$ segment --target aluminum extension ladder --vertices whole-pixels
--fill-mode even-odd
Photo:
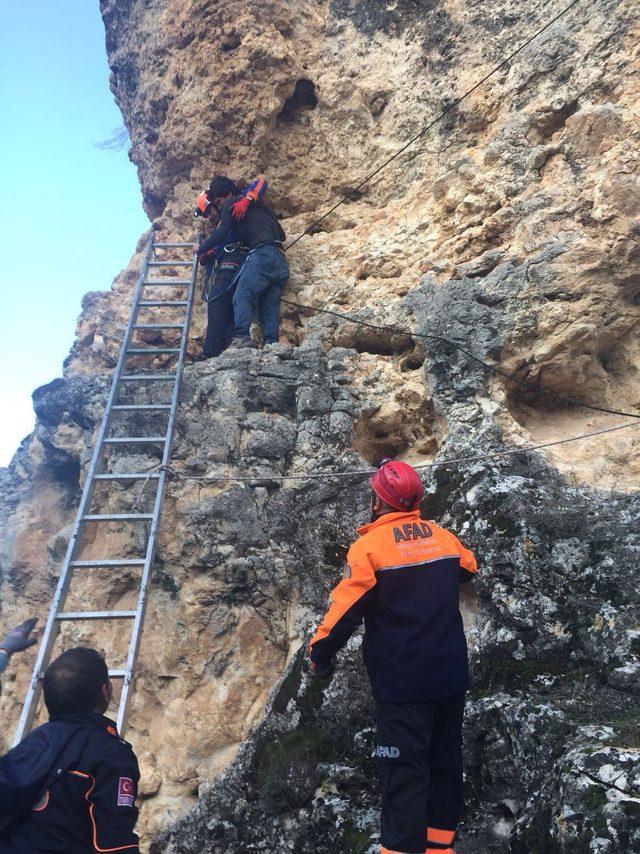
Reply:
[[[196,243],[154,243],[153,231],[147,243],[130,314],[92,459],[87,475],[82,495],[18,726],[14,743],[18,743],[31,728],[36,715],[44,671],[49,663],[60,625],[63,621],[110,620],[134,621],[124,669],[108,671],[111,679],[123,679],[117,718],[118,731],[122,733],[126,723],[141,635],[163,501],[167,465],[170,459],[173,435],[198,267]],[[135,567],[142,567],[136,610],[116,611],[65,611],[64,607],[74,572],[101,568]],[[97,560],[78,560],[86,521],[105,522],[121,520],[150,525],[144,558],[136,559],[111,557]],[[152,513],[126,513],[104,514],[90,512],[96,484],[111,481],[143,481],[157,484]],[[163,446],[162,465],[156,473],[103,473],[107,446],[146,445]],[[111,437],[111,429],[118,414],[138,411],[168,412],[166,432],[161,436]],[[171,403],[151,404],[119,403],[121,389],[134,383],[172,383]],[[126,368],[128,358],[145,356],[163,354],[178,359],[174,373],[134,373]],[[179,347],[138,347],[133,339],[136,330],[180,330],[181,338]],[[170,308],[185,313],[180,323],[138,323],[139,312],[156,308]],[[179,300],[143,299],[147,288],[186,288],[186,296]],[[153,269],[190,267],[190,278],[149,279]],[[191,249],[190,260],[159,260],[154,256],[157,249]]]

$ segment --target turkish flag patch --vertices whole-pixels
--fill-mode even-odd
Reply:
[[[117,806],[123,806],[134,807],[134,785],[132,779],[125,777],[119,777]]]

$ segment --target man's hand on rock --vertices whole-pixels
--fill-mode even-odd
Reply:
[[[30,618],[11,630],[0,644],[0,652],[4,652],[9,658],[13,653],[23,651],[37,643],[37,638],[29,638],[29,634],[34,628],[37,622],[37,618]]]
[[[335,671],[335,664],[332,659],[327,665],[318,665],[314,662],[310,662],[309,672],[312,677],[323,680],[327,680],[331,678]]]

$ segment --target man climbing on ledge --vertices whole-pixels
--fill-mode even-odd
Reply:
[[[203,349],[203,359],[217,357],[228,347],[232,339],[234,322],[233,297],[238,277],[249,253],[249,247],[236,238],[232,230],[224,242],[215,245],[199,258],[200,262],[204,269],[204,298],[207,303],[207,329]],[[263,198],[267,188],[267,182],[263,179],[256,179],[242,193],[243,198],[234,204],[231,215],[235,221],[243,219],[250,204]],[[208,191],[203,191],[198,198],[194,215],[211,221],[215,229],[219,219],[219,211],[208,198]]]
[[[232,230],[237,239],[249,247],[250,252],[239,276],[233,301],[234,313],[234,328],[231,346],[240,348],[253,346],[250,336],[250,326],[254,307],[258,309],[264,346],[275,343],[279,340],[279,322],[281,294],[289,276],[289,269],[283,249],[285,234],[274,212],[260,199],[251,201],[241,195],[238,186],[226,176],[217,176],[211,183],[207,196],[220,211],[220,222],[216,229],[200,246],[199,258],[203,258],[209,250],[216,245],[227,241]]]
[[[94,649],[79,647],[63,652],[48,668],[43,679],[44,698],[50,720],[33,731],[12,750],[0,758],[0,854],[33,854],[37,852],[64,852],[68,854],[86,854],[90,852],[119,851],[129,854],[139,851],[138,838],[134,831],[138,813],[135,803],[139,776],[138,763],[131,747],[119,737],[115,723],[104,716],[112,697],[112,688],[105,659]]]
[[[474,556],[451,533],[430,521],[421,520],[419,508],[424,490],[418,473],[406,463],[385,460],[372,478],[372,522],[359,529],[360,538],[349,548],[347,575],[331,593],[332,604],[310,644],[311,674],[328,679],[333,673],[334,657],[364,619],[363,655],[377,707],[377,760],[382,792],[381,827],[382,854],[452,854],[455,834],[463,806],[462,722],[469,677],[467,646],[459,605],[459,583],[471,580],[477,568]]]

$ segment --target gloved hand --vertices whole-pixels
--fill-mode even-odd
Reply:
[[[311,662],[310,665],[309,672],[312,677],[325,680],[326,679],[330,679],[333,675],[335,671],[335,664],[332,659],[327,665],[322,666],[318,666],[315,662]]]
[[[9,656],[16,652],[24,651],[26,649],[37,643],[37,638],[29,638],[29,634],[34,628],[37,622],[37,618],[30,618],[9,632],[5,639],[0,644],[0,651],[4,652]]]
[[[232,211],[231,209],[232,216],[235,221],[242,221],[244,218],[248,209],[249,209],[251,202],[249,198],[245,197],[232,205]]]

